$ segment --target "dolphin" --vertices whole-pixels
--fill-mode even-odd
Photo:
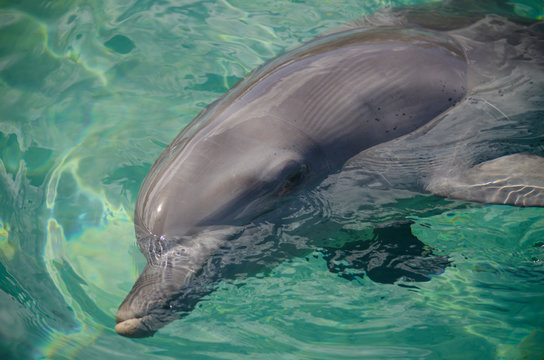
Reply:
[[[191,308],[222,278],[223,264],[239,262],[236,254],[243,253],[244,260],[257,263],[265,261],[271,246],[251,235],[255,223],[280,219],[289,211],[289,202],[301,192],[328,187],[323,185],[343,178],[356,183],[365,171],[389,184],[393,183],[442,196],[471,201],[522,206],[544,206],[544,160],[539,153],[507,153],[514,148],[484,147],[490,137],[528,111],[541,117],[544,109],[543,88],[544,38],[541,24],[526,24],[477,11],[467,16],[448,16],[448,7],[435,7],[436,11],[428,14],[422,6],[406,9],[388,10],[344,26],[283,54],[259,67],[199,114],[172,142],[159,157],[143,182],[136,204],[134,220],[138,244],[147,261],[145,268],[117,312],[116,333],[131,337],[147,337]]]

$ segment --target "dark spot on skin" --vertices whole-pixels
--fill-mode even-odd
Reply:
[[[76,40],[78,40],[82,38],[82,34],[77,34],[76,36]]]
[[[450,98],[448,98],[448,101],[451,102],[453,100],[450,96]]]
[[[381,120],[379,118],[375,118],[375,121],[379,122]]]
[[[377,110],[380,111],[381,109],[381,107],[378,107]]]

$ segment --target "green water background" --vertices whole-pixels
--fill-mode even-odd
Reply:
[[[288,260],[269,273],[222,285],[185,319],[169,324],[155,338],[136,340],[119,337],[113,330],[116,309],[133,284],[145,262],[135,243],[131,214],[141,181],[161,151],[194,116],[251,70],[276,55],[328,29],[388,5],[399,5],[410,1],[0,1],[0,358],[107,358],[254,358],[285,359],[316,358],[539,359],[544,353],[544,270],[543,266],[544,210],[491,206],[477,206],[427,218],[414,217],[413,233],[424,243],[450,256],[455,265],[416,290],[364,280],[349,282],[329,272],[323,260],[313,257]],[[514,10],[518,15],[542,19],[544,12],[541,1],[519,1]]]

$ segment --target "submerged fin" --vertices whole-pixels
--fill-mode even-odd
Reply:
[[[439,196],[463,200],[496,204],[502,204],[526,207],[544,207],[544,158],[536,155],[525,153],[520,153],[502,157],[479,164],[454,177],[442,177],[433,179],[426,189]]]
[[[433,275],[442,274],[450,264],[448,257],[434,254],[432,250],[414,236],[411,231],[411,223],[404,223],[385,228],[375,228],[373,239],[365,239],[345,244],[340,248],[325,247],[318,250],[326,261],[329,270],[348,280],[353,280],[357,277],[363,278],[365,273],[372,280],[379,283],[392,284],[401,281],[400,286],[406,286],[405,282],[421,282],[430,281]]]

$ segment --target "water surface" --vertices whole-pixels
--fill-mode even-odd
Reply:
[[[328,260],[324,246],[340,247],[339,243],[376,241],[376,235],[367,225],[348,220],[343,228],[328,231],[327,242],[253,276],[223,282],[190,315],[165,327],[153,338],[133,340],[114,333],[116,310],[146,263],[135,242],[132,215],[139,185],[162,150],[202,109],[262,62],[323,32],[386,5],[397,5],[411,1],[143,1],[3,1],[0,7],[0,357],[73,359],[99,358],[228,359],[251,358],[274,359],[359,359],[414,358],[437,359],[539,359],[544,353],[544,210],[460,203],[413,195],[399,205],[413,223],[397,236],[414,236],[437,255],[449,260],[428,282],[376,281],[368,268],[341,270]],[[516,1],[515,14],[541,20],[544,12],[540,1]],[[311,233],[283,232],[286,237],[318,238],[322,227]],[[529,137],[533,141],[543,141],[541,133]]]

